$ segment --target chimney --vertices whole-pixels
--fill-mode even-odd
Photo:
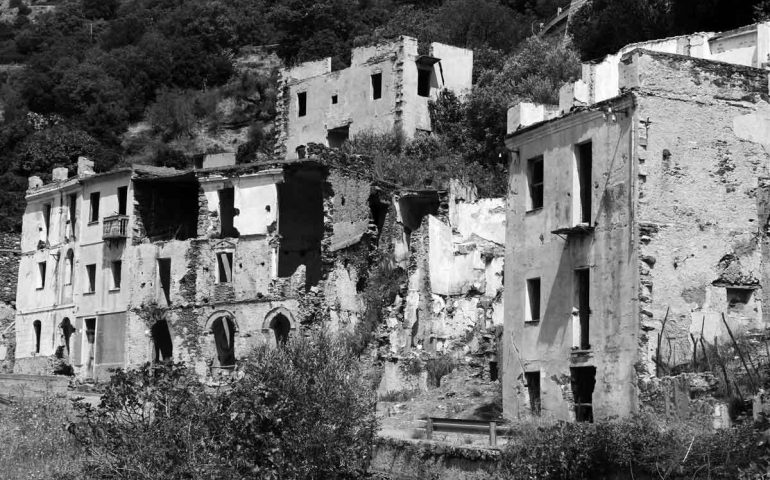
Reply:
[[[78,177],[82,177],[89,176],[94,174],[94,162],[90,160],[86,157],[78,157],[77,169],[77,173]]]
[[[32,176],[28,178],[28,189],[31,190],[39,188],[43,186],[43,182],[42,179],[38,176]]]
[[[52,174],[52,179],[55,183],[56,182],[66,181],[68,177],[68,168],[64,167],[57,167],[59,168],[54,168]]]

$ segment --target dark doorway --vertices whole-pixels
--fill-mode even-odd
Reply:
[[[270,323],[270,327],[273,331],[276,339],[276,343],[279,347],[285,345],[289,338],[289,334],[291,329],[291,325],[288,319],[282,314],[278,314],[272,319]]]
[[[498,362],[496,361],[490,361],[489,364],[490,377],[490,381],[497,381],[498,379],[499,374],[498,367]]]
[[[72,335],[75,331],[75,329],[71,323],[70,319],[67,317],[65,317],[60,324],[62,339],[65,350],[67,357],[69,357],[71,352],[70,345],[70,340]]]
[[[36,319],[33,323],[33,327],[35,338],[35,353],[40,353],[41,335],[41,321]]]
[[[533,415],[539,416],[541,413],[541,394],[540,371],[535,371],[533,372],[525,372],[525,378],[530,404],[530,408]]]
[[[118,214],[122,215],[126,215],[127,211],[127,193],[128,187],[124,186],[118,188],[117,192],[118,198]]]
[[[213,323],[211,329],[214,336],[217,353],[218,367],[231,367],[235,365],[234,346],[235,324],[231,318],[224,316],[216,319]]]
[[[578,146],[576,154],[578,183],[579,192],[576,195],[580,202],[580,212],[579,219],[580,223],[591,223],[591,203],[592,191],[591,187],[592,173],[592,142],[588,142]]]
[[[151,334],[153,345],[153,362],[157,363],[163,361],[171,361],[173,354],[173,345],[168,324],[166,320],[159,320],[151,327]]]
[[[349,126],[340,127],[328,130],[327,135],[327,140],[329,148],[340,148],[344,143],[348,141],[349,137]]]
[[[86,318],[85,321],[86,330],[85,331],[87,344],[86,353],[86,378],[93,378],[94,374],[95,348],[96,318]]]
[[[432,69],[418,67],[418,95],[424,97],[429,97],[430,95],[431,86],[433,73]]]
[[[595,386],[596,367],[574,367],[570,369],[571,371],[571,385],[574,401],[576,422],[593,422],[592,396]]]

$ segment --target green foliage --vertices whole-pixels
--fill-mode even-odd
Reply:
[[[80,421],[71,425],[76,438],[88,448],[85,463],[86,479],[157,479],[262,478],[267,479],[352,478],[368,464],[370,446],[377,428],[373,390],[360,376],[359,365],[342,342],[320,335],[310,339],[293,340],[282,348],[259,348],[248,358],[240,362],[236,375],[217,390],[208,389],[192,371],[180,364],[150,366],[114,374],[106,388],[98,408],[77,402]]]
[[[417,356],[410,356],[400,360],[399,365],[403,372],[408,375],[417,376],[425,370],[425,363]]]
[[[156,102],[148,107],[147,118],[154,131],[166,141],[185,136],[191,136],[196,118],[194,112],[194,93],[189,91],[163,89],[158,92]]]
[[[410,400],[416,397],[420,394],[420,390],[397,390],[395,391],[388,391],[384,393],[379,395],[379,402],[405,402]]]
[[[72,414],[72,410],[68,401],[62,398],[51,397],[40,399],[23,401],[0,408],[0,438],[3,448],[0,452],[0,470],[4,480],[73,480],[81,478],[81,458],[83,451],[79,446],[73,443],[65,428]]]
[[[436,387],[440,387],[442,378],[453,371],[456,367],[456,360],[449,355],[445,354],[442,354],[435,357],[433,357],[425,361],[425,369],[428,373],[428,379],[430,383]]]
[[[741,469],[751,469],[751,463],[767,465],[768,449],[757,430],[752,425],[743,425],[714,432],[692,430],[679,425],[662,427],[652,418],[638,416],[627,420],[597,424],[585,423],[560,423],[545,426],[519,425],[504,451],[501,465],[503,473],[517,479],[550,479],[577,480],[599,478],[619,474],[643,477],[651,474],[657,478],[694,478],[733,479]]]
[[[62,125],[55,125],[30,134],[17,148],[17,169],[25,174],[42,173],[44,177],[49,178],[53,167],[67,167],[72,169],[76,166],[78,156],[86,156],[95,158],[100,147],[95,139],[82,130],[72,129]]]

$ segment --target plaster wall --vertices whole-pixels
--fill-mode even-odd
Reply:
[[[633,183],[631,162],[632,108],[627,99],[612,107],[619,112],[614,122],[599,112],[588,112],[552,121],[545,135],[535,130],[507,140],[508,148],[518,153],[512,161],[506,227],[505,281],[505,326],[503,336],[503,404],[506,418],[522,418],[531,413],[523,372],[539,372],[543,416],[552,419],[573,420],[570,367],[596,366],[596,383],[592,397],[594,418],[600,419],[615,415],[627,415],[637,410],[634,365],[638,338],[638,318],[635,298],[637,281],[636,248],[633,242]],[[575,145],[592,141],[591,216],[594,232],[586,234],[556,235],[553,230],[573,226],[573,190],[575,170]],[[589,268],[590,350],[574,350],[575,300],[575,272],[577,268]],[[544,208],[527,211],[527,160],[542,155],[544,163]],[[540,321],[526,322],[527,288],[526,279],[540,278]]]
[[[702,329],[706,341],[730,342],[722,317],[723,313],[734,334],[765,327],[770,313],[763,306],[768,300],[766,289],[768,251],[766,246],[767,190],[763,179],[769,175],[767,146],[770,142],[770,107],[764,98],[767,88],[766,72],[753,69],[727,69],[722,65],[684,59],[656,58],[641,54],[633,58],[629,68],[637,68],[645,72],[639,88],[656,93],[639,98],[638,117],[646,121],[638,125],[638,144],[639,193],[638,216],[640,227],[641,320],[649,342],[642,342],[644,362],[650,372],[664,316],[669,312],[661,346],[661,357],[673,365],[688,362],[692,354],[691,333],[699,338]],[[728,295],[742,292],[746,296],[733,306]]]

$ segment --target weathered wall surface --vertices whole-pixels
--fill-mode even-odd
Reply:
[[[642,328],[645,332],[642,357],[649,373],[654,371],[653,359],[664,316],[669,313],[660,349],[662,360],[672,366],[688,362],[692,357],[691,333],[698,339],[702,331],[706,341],[730,342],[722,318],[723,313],[734,334],[766,327],[769,313],[762,306],[770,299],[766,290],[768,253],[766,233],[768,192],[763,179],[769,175],[767,146],[770,141],[770,105],[766,102],[767,84],[766,72],[674,57],[639,53],[629,59],[628,70],[644,72],[638,85],[645,94],[638,101],[638,164],[639,194],[637,219],[640,231],[640,291]]]
[[[0,233],[0,302],[8,304],[15,303],[16,299],[16,289],[18,277],[19,265],[21,251],[20,238],[20,234],[10,233]]]
[[[372,461],[369,470],[373,473],[386,475],[395,480],[415,480],[429,478],[439,478],[449,480],[461,480],[485,474],[495,474],[499,468],[500,453],[498,450],[450,446],[431,442],[400,440],[378,438],[375,443]]]
[[[632,213],[630,199],[633,194],[630,157],[632,127],[630,99],[621,99],[612,107],[617,113],[613,120],[600,112],[586,112],[551,122],[546,136],[535,130],[513,138],[507,146],[518,153],[511,164],[505,264],[506,275],[503,380],[503,400],[506,417],[517,418],[530,415],[530,407],[524,372],[539,374],[542,416],[564,420],[574,419],[572,390],[570,380],[571,367],[596,366],[593,406],[594,418],[599,419],[614,415],[627,415],[637,409],[634,367],[637,352],[638,320],[635,300],[637,271],[635,247],[632,242]],[[575,226],[572,209],[576,177],[575,146],[588,141],[592,141],[591,220],[594,230],[584,234],[554,234],[554,230]],[[574,270],[587,267],[589,274],[589,350],[579,350],[576,308],[577,278]],[[544,164],[543,208],[527,211],[527,161],[542,155]],[[540,278],[539,321],[527,321],[527,279]]]

